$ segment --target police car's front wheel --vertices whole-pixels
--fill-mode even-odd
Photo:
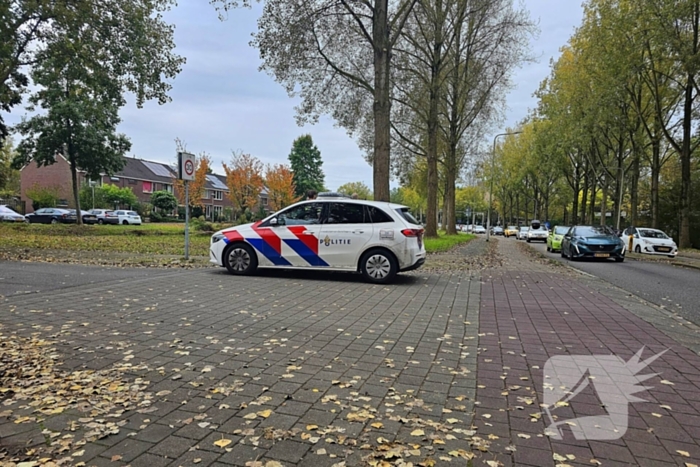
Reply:
[[[360,263],[362,273],[366,280],[375,283],[387,283],[393,280],[398,271],[398,267],[397,262],[393,255],[386,251],[381,249],[376,249],[366,252],[363,256]]]
[[[231,274],[240,275],[246,275],[251,274],[257,269],[258,263],[256,254],[250,246],[244,243],[237,243],[226,248],[223,258],[224,265]]]

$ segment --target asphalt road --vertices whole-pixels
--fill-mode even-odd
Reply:
[[[612,260],[588,260],[570,261],[561,257],[559,252],[555,253],[547,253],[545,243],[537,242],[528,245],[550,258],[563,262],[574,268],[602,279],[650,302],[663,307],[682,316],[700,326],[700,270],[679,267],[661,263],[631,260],[627,258],[623,263],[617,263]],[[501,241],[517,241],[511,238]]]
[[[138,279],[145,279],[166,274],[173,274],[173,270],[149,268],[119,268],[65,264],[39,263],[0,261],[0,296],[9,296],[19,294],[49,292],[53,290],[63,289],[92,284]]]

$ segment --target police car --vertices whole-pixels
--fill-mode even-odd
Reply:
[[[242,275],[252,274],[257,268],[278,268],[344,271],[361,273],[367,281],[375,283],[386,283],[391,281],[398,272],[417,269],[425,262],[426,254],[423,239],[424,230],[405,206],[391,203],[359,200],[341,197],[324,197],[319,199],[300,202],[273,214],[261,221],[220,230],[212,236],[210,246],[210,261],[226,268],[231,274]]]

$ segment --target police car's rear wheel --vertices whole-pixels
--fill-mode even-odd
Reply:
[[[257,268],[258,263],[257,258],[253,250],[249,245],[243,243],[239,243],[228,246],[224,253],[224,265],[231,274],[242,275],[252,274]]]
[[[368,251],[364,254],[361,260],[361,271],[366,280],[375,283],[386,283],[391,281],[396,275],[398,271],[398,266],[394,256],[384,250],[378,249]]]

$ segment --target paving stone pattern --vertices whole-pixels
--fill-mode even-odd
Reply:
[[[254,277],[233,277],[218,269],[179,271],[169,275],[54,293],[48,298],[40,294],[11,297],[0,304],[0,323],[6,331],[38,335],[54,343],[65,370],[103,370],[127,361],[136,368],[125,375],[132,381],[147,381],[151,404],[114,418],[122,422],[119,432],[81,447],[84,452],[74,460],[89,466],[244,465],[248,462],[274,460],[286,465],[363,465],[393,449],[414,462],[444,456],[456,449],[468,449],[476,383],[475,372],[481,278],[476,273],[422,274],[404,275],[393,286],[368,285],[355,276],[295,279],[292,273],[267,273]],[[33,414],[20,403],[0,408],[15,410],[9,418],[0,418],[0,444],[5,447],[39,446],[46,441],[40,430],[65,431],[84,414],[77,410],[46,417],[43,423],[13,423],[18,417]],[[231,442],[226,446],[215,445],[223,439]]]
[[[643,465],[655,466],[700,464],[700,357],[682,344],[690,339],[687,332],[678,342],[651,323],[666,325],[674,319],[636,301],[634,313],[620,305],[629,301],[628,293],[595,283],[593,279],[553,271],[525,256],[511,241],[501,239],[498,252],[509,260],[509,266],[484,273],[481,297],[477,397],[474,425],[488,452],[480,452],[475,465],[482,465],[488,461],[509,465],[545,466],[550,465]],[[643,384],[651,388],[636,395],[648,401],[629,404],[629,428],[620,439],[609,441],[577,441],[569,430],[564,429],[563,440],[555,440],[544,434],[550,420],[540,407],[544,392],[553,390],[542,372],[547,360],[554,355],[616,355],[627,361],[643,347],[643,359],[667,351],[639,374],[660,373]],[[586,416],[607,414],[596,391],[606,391],[592,384],[564,405],[551,410],[554,420],[560,422]]]

